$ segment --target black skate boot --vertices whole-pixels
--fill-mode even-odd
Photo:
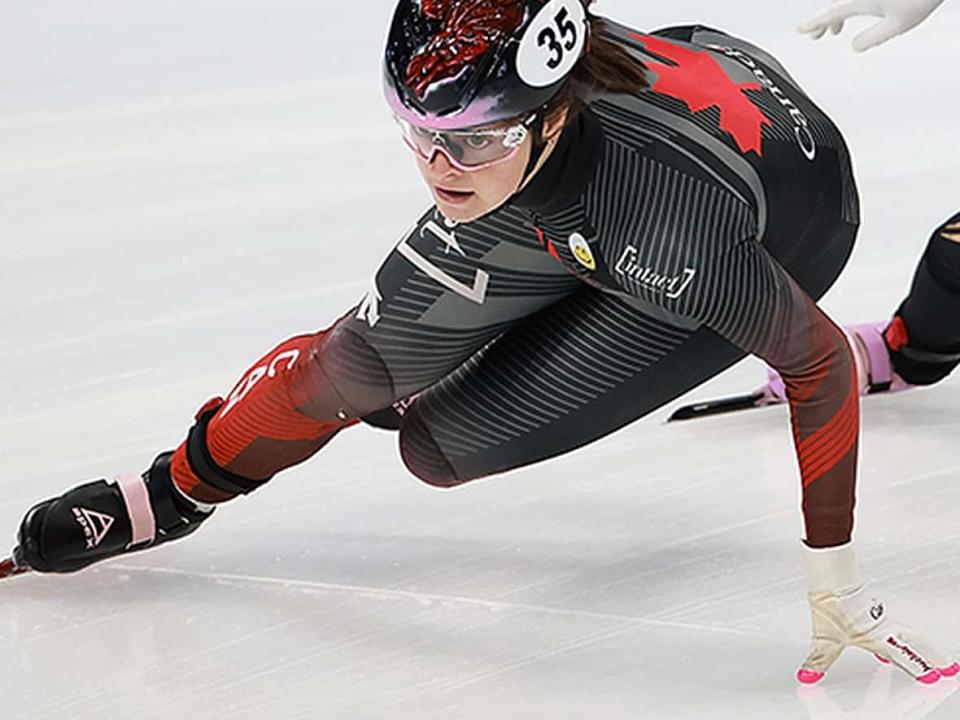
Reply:
[[[113,481],[100,480],[73,488],[61,496],[38,504],[28,511],[20,527],[14,558],[16,566],[46,573],[72,573],[104,559],[154,546],[192,533],[213,511],[200,509],[174,487],[170,472],[170,452],[157,457],[151,467],[140,476],[122,476]]]

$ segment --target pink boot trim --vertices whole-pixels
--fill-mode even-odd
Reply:
[[[863,380],[863,384],[869,389],[892,385],[894,378],[888,347],[882,333],[884,328],[884,324],[864,324],[845,327],[852,346],[858,367],[858,373]],[[866,353],[865,358],[862,351]]]
[[[892,366],[889,349],[884,334],[887,323],[874,323],[872,324],[856,325],[845,328],[855,352],[859,373],[865,382],[861,390],[863,394],[871,394],[879,392],[899,392],[915,387],[906,382],[895,373]],[[866,357],[862,356],[865,349]]]
[[[810,685],[818,683],[824,677],[824,673],[803,668],[798,671],[796,677],[799,682],[806,685]]]
[[[767,384],[760,390],[763,394],[763,405],[783,403],[787,401],[786,389],[785,384],[779,373],[768,366],[767,371]]]

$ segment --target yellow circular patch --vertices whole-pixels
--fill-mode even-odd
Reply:
[[[572,252],[579,263],[591,271],[596,270],[597,264],[587,241],[580,233],[574,233],[569,240],[569,245]]]

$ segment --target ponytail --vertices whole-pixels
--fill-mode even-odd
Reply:
[[[548,118],[564,108],[568,109],[568,120],[572,118],[588,104],[594,96],[605,93],[638,94],[650,88],[649,71],[645,64],[620,44],[612,39],[605,19],[590,13],[588,8],[595,0],[581,0],[586,10],[590,29],[590,38],[586,53],[577,63],[565,83],[548,105],[545,114]]]

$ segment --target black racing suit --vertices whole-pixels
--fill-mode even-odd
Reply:
[[[473,222],[455,226],[431,208],[406,234],[378,271],[364,300],[327,331],[283,343],[238,384],[225,405],[213,405],[174,459],[174,477],[187,491],[214,501],[255,488],[279,470],[311,456],[341,428],[404,400],[399,425],[401,454],[412,472],[431,484],[447,487],[561,454],[606,435],[685,393],[752,352],[767,361],[786,379],[802,479],[808,543],[825,547],[849,541],[853,520],[859,416],[854,363],[844,335],[814,304],[838,277],[852,250],[859,220],[858,198],[848,153],[838,130],[773,58],[745,41],[702,27],[674,28],[646,36],[610,23],[607,32],[649,66],[653,88],[638,96],[608,95],[597,98],[564,131],[558,146],[529,186],[501,208]]]

